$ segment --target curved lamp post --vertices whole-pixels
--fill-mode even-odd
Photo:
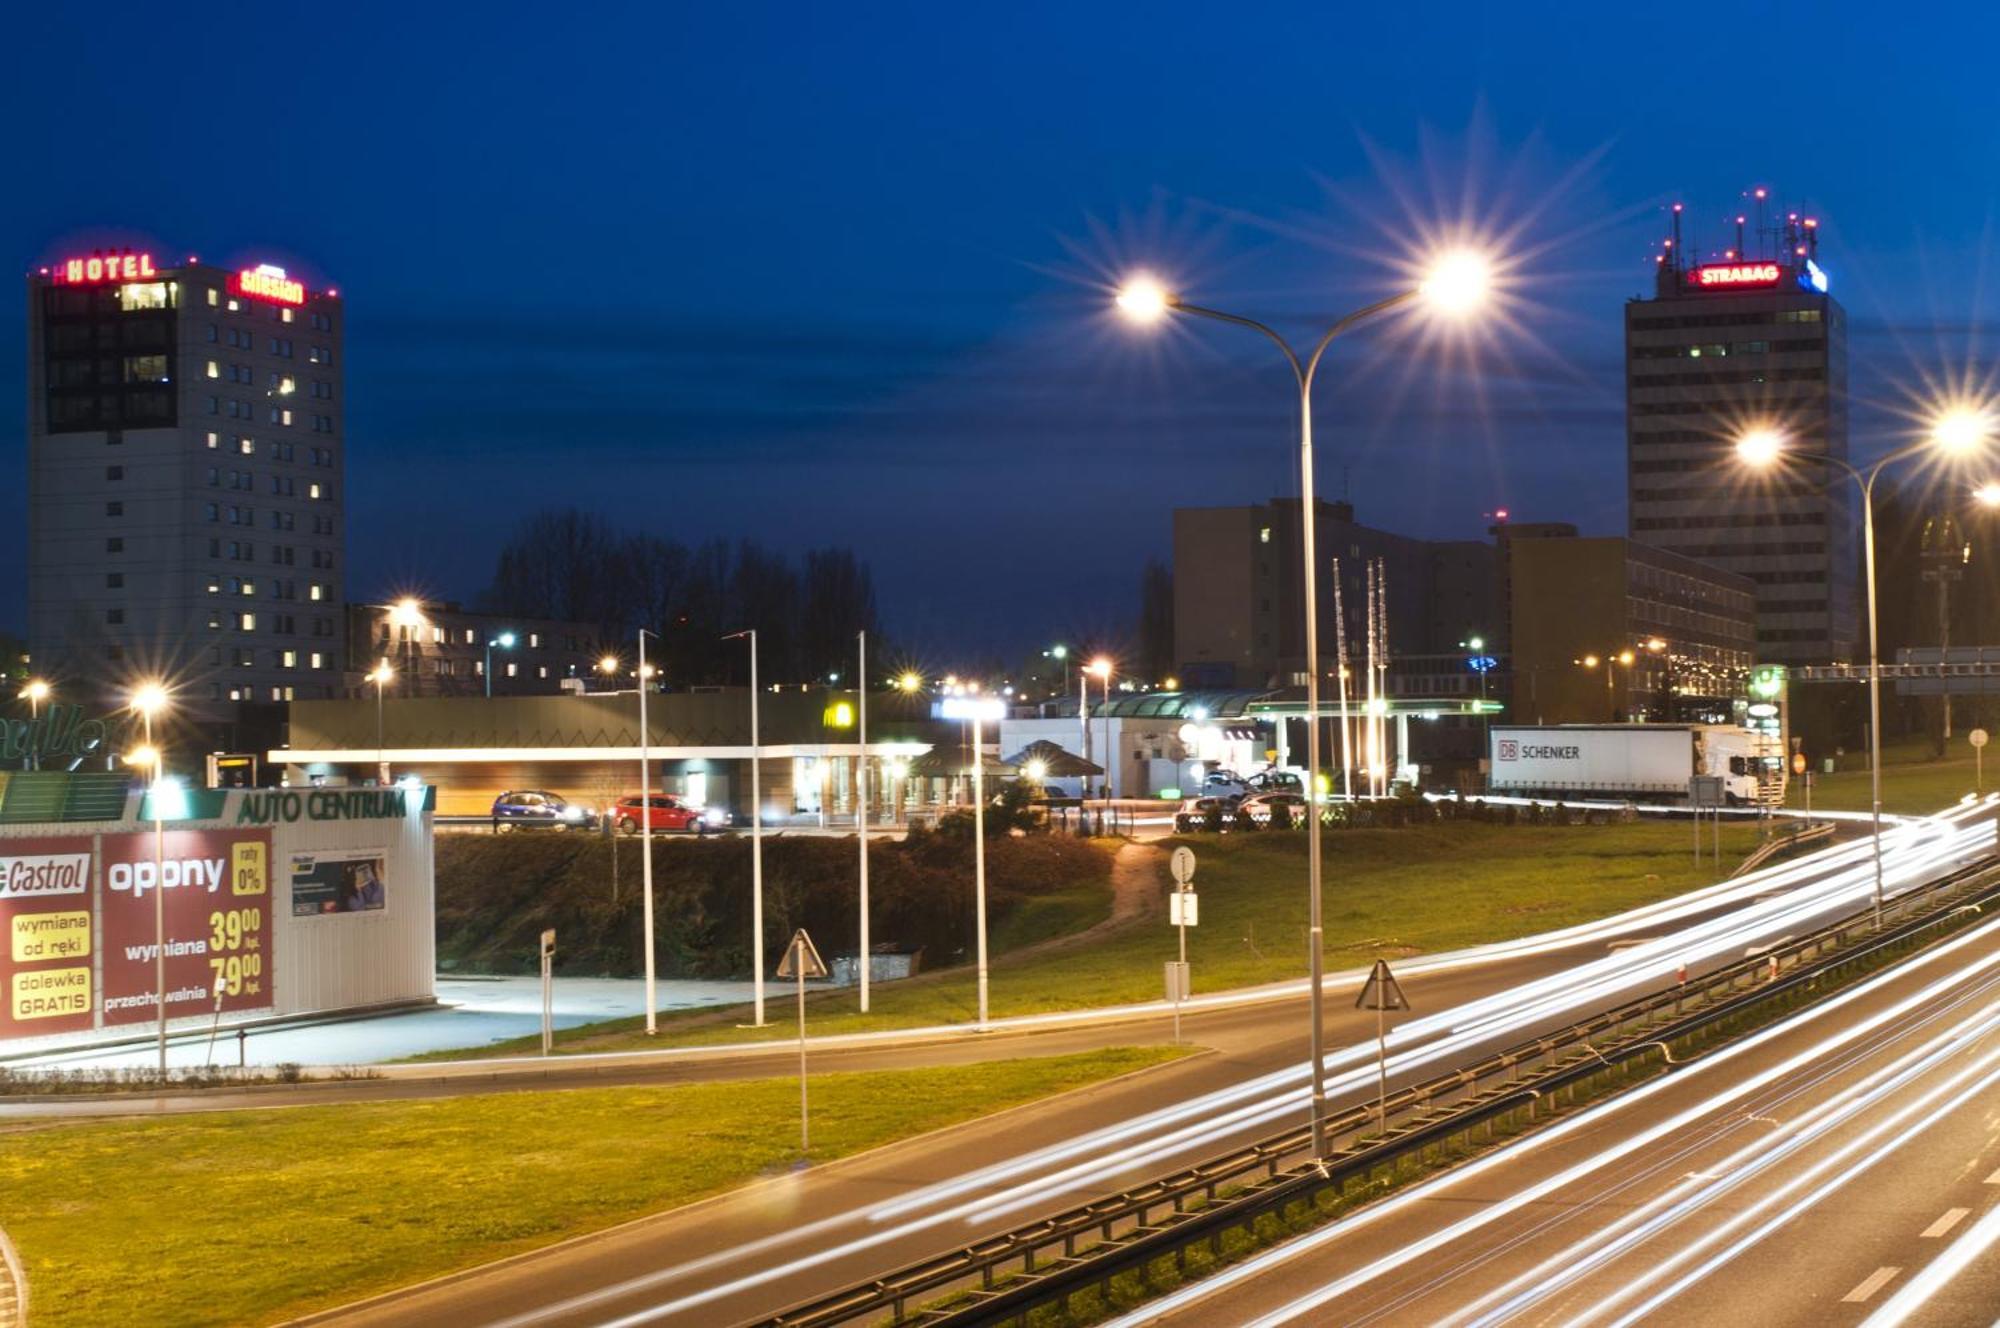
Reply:
[[[1456,250],[1437,261],[1422,285],[1369,304],[1334,322],[1303,357],[1278,331],[1260,321],[1187,302],[1150,277],[1134,277],[1116,295],[1117,308],[1133,323],[1156,324],[1170,314],[1185,314],[1227,323],[1259,333],[1277,346],[1293,375],[1297,392],[1308,726],[1308,795],[1313,812],[1308,830],[1311,1105],[1312,1140],[1316,1156],[1326,1152],[1323,986],[1322,858],[1320,828],[1320,687],[1311,390],[1322,356],[1337,338],[1364,321],[1420,299],[1446,314],[1466,314],[1484,300],[1490,285],[1489,264],[1477,254]]]

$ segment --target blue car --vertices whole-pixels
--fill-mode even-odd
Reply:
[[[492,809],[492,822],[496,833],[505,833],[521,829],[580,830],[595,829],[598,823],[597,815],[588,808],[569,803],[557,794],[537,790],[507,791],[495,799]]]

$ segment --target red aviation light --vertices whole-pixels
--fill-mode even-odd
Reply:
[[[158,275],[153,256],[147,252],[135,254],[94,255],[89,257],[67,259],[56,265],[51,275],[54,283],[75,285],[144,280]]]
[[[297,306],[305,303],[305,288],[301,282],[288,278],[283,268],[260,264],[257,268],[240,270],[229,279],[228,286],[232,294],[282,304]]]
[[[1775,287],[1783,280],[1783,269],[1775,262],[1750,262],[1706,265],[1694,268],[1688,273],[1688,283],[1695,288],[1709,290]]]

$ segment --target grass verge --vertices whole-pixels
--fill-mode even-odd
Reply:
[[[1586,921],[1706,884],[1717,875],[1711,862],[1696,867],[1688,823],[1644,821],[1610,825],[1520,826],[1458,822],[1328,833],[1324,901],[1328,964],[1335,967],[1516,937]],[[1307,922],[1304,835],[1296,831],[1170,840],[1151,856],[1157,890],[1167,889],[1166,849],[1185,841],[1197,855],[1201,924],[1189,931],[1189,960],[1197,994],[1283,980],[1301,974]],[[993,959],[990,1007],[997,1017],[1156,999],[1175,940],[1162,912],[1093,935],[1089,944]],[[874,988],[871,1015],[859,1015],[852,990],[809,996],[809,1031],[819,1035],[967,1021],[976,1016],[976,987],[969,971],[954,969]],[[558,1051],[577,1052],[730,1042],[791,1035],[791,1022],[749,1030],[744,1006],[661,1017],[659,1035],[647,1039],[637,1018],[588,1025],[558,1035]],[[1759,831],[1749,824],[1723,827],[1723,862],[1734,863],[1756,846]],[[456,1059],[539,1050],[539,1037],[417,1058]]]
[[[1935,812],[1974,792],[1976,783],[1991,792],[2000,782],[2000,754],[1994,757],[1995,770],[1981,771],[1962,739],[1953,744],[1954,756],[1934,758],[1929,742],[1901,743],[1885,748],[1882,776],[1884,812],[1915,815]],[[1871,804],[1871,780],[1864,751],[1843,756],[1835,774],[1813,774],[1811,794],[1813,809],[1867,811]],[[1804,808],[1805,781],[1795,776],[1788,782],[1787,805],[1795,810]]]
[[[0,1134],[0,1222],[22,1253],[41,1327],[124,1323],[166,1328],[274,1322],[683,1204],[783,1169],[796,1159],[796,1079],[647,1088],[610,1088],[196,1115],[175,1119],[36,1127]],[[1160,1046],[907,1071],[829,1074],[812,1080],[813,1158],[824,1161],[1174,1059],[1181,1052]]]

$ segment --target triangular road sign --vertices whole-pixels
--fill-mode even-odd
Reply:
[[[1385,960],[1378,959],[1358,996],[1355,1008],[1390,1011],[1395,1010],[1407,1010],[1411,1008]]]
[[[807,978],[822,978],[828,976],[828,971],[806,931],[801,928],[794,935],[776,972],[777,978],[792,978],[800,976]]]

